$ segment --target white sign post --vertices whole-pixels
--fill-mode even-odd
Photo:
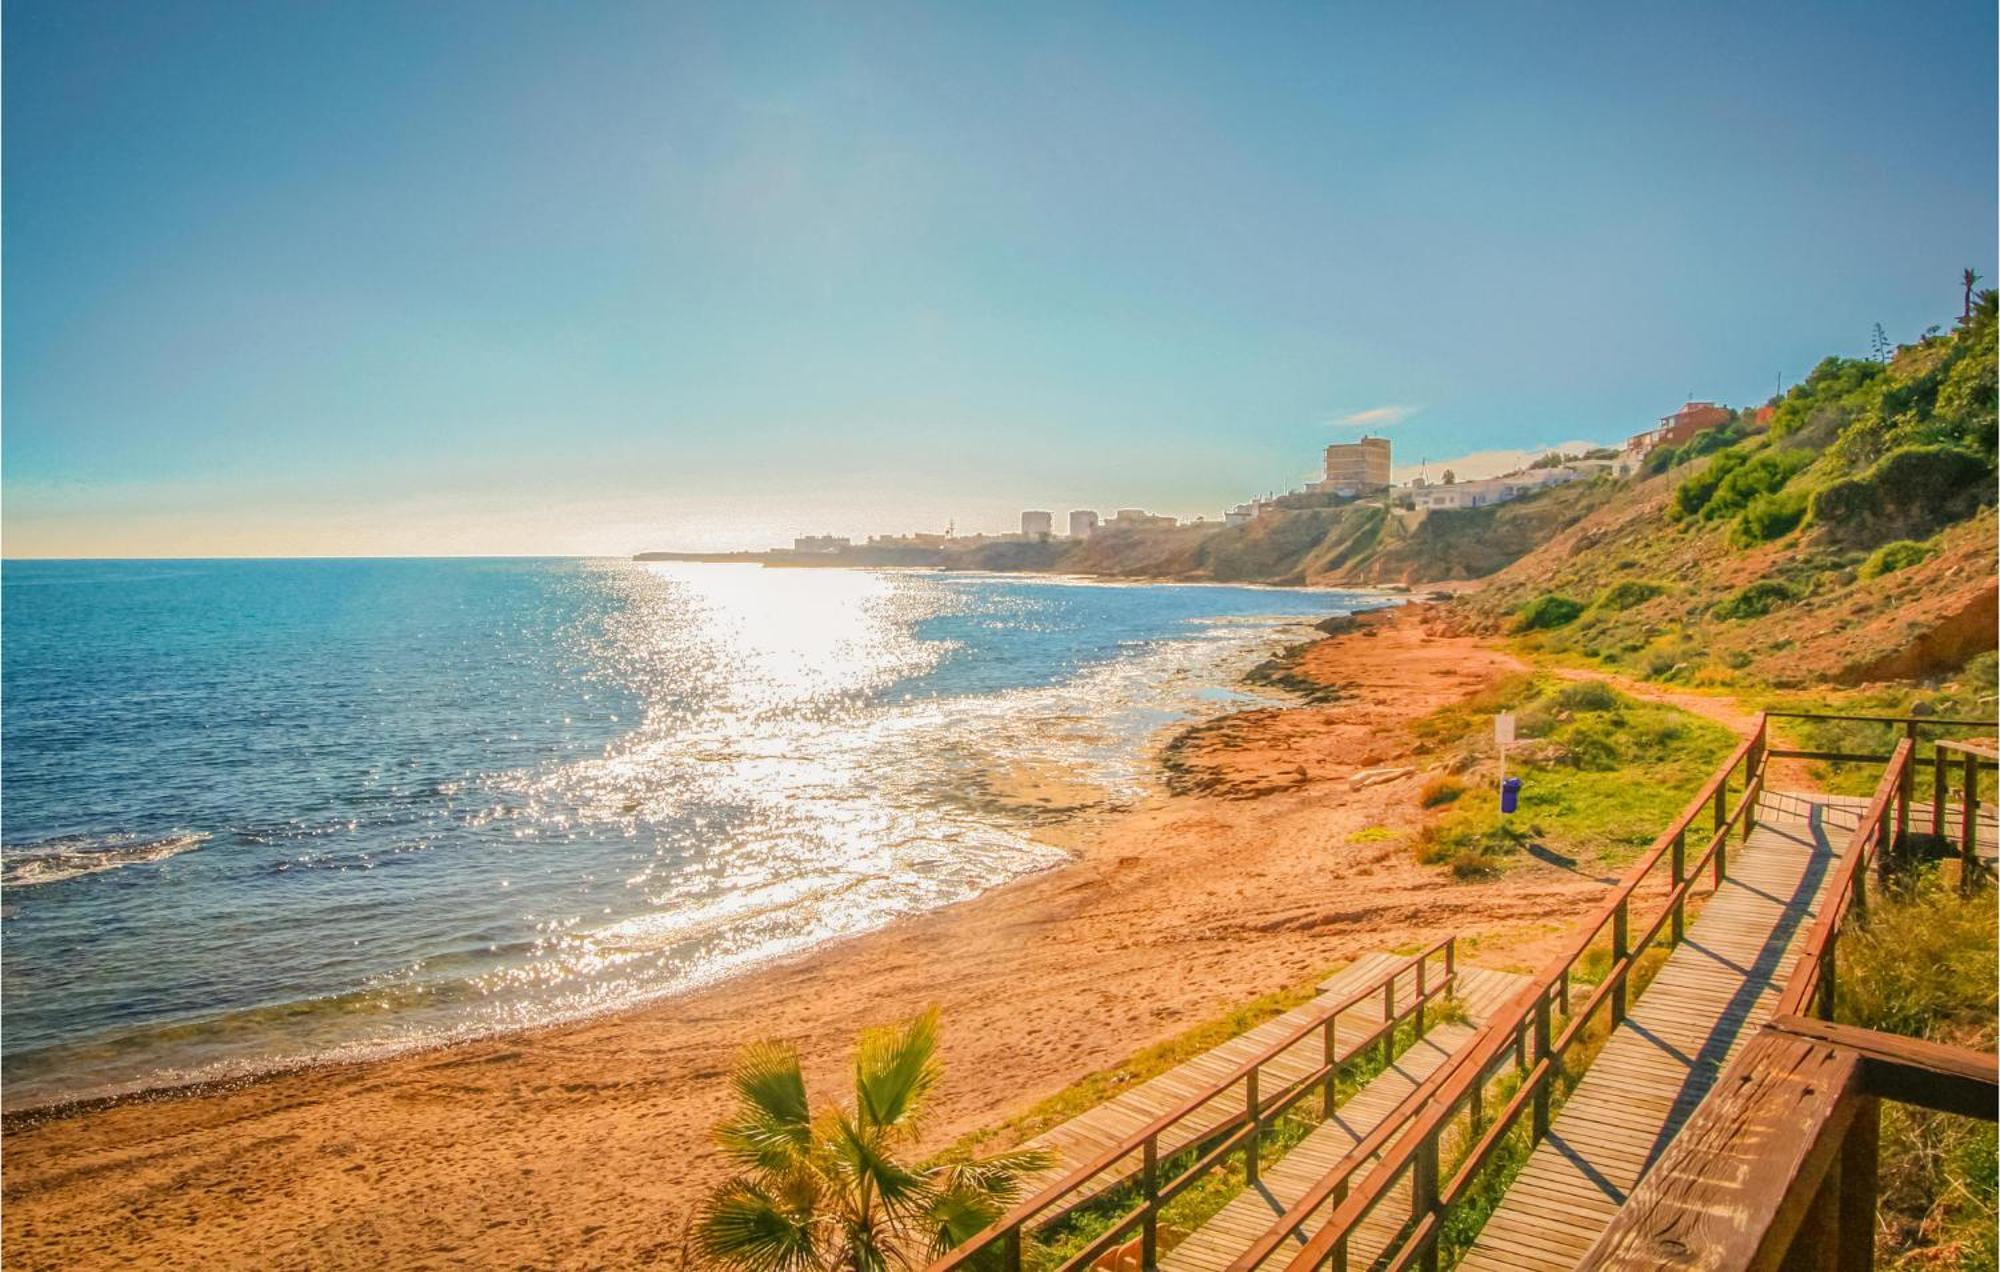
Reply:
[[[1495,735],[1499,753],[1499,778],[1503,789],[1506,778],[1506,748],[1515,738],[1515,718],[1512,713],[1503,713],[1497,715],[1495,719]]]

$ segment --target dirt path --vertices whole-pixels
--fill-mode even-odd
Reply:
[[[1358,955],[1453,934],[1485,936],[1481,958],[1502,960],[1565,927],[1602,895],[1599,883],[1553,869],[1521,869],[1489,883],[1451,884],[1370,829],[1414,826],[1416,776],[1353,793],[1347,775],[1409,755],[1408,722],[1520,669],[1519,661],[1472,638],[1436,635],[1407,610],[1354,635],[1314,646],[1302,666],[1346,690],[1336,705],[1248,712],[1182,746],[1182,760],[1214,784],[1206,794],[1163,796],[1071,831],[1074,864],[710,989],[621,1015],[378,1062],[293,1073],[206,1094],[134,1101],[6,1127],[4,1233],[8,1268],[618,1266],[675,1259],[690,1210],[722,1172],[709,1135],[725,1105],[728,1064],[745,1042],[774,1036],[798,1042],[814,1092],[839,1091],[856,1031],[935,1003],[943,1009],[945,1078],[934,1099],[930,1141],[944,1144],[1232,1006]]]

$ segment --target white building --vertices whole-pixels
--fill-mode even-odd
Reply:
[[[1073,510],[1068,515],[1068,536],[1072,539],[1084,539],[1090,537],[1099,526],[1099,514],[1093,510]]]
[[[1502,503],[1554,486],[1566,484],[1596,474],[1565,464],[1561,467],[1525,470],[1488,479],[1437,484],[1412,484],[1405,492],[1417,509],[1448,509],[1473,508]]]
[[[1245,503],[1231,508],[1225,513],[1224,520],[1226,526],[1234,527],[1248,524],[1256,516],[1256,509],[1250,504]]]
[[[1053,522],[1052,514],[1046,511],[1032,510],[1021,513],[1021,535],[1031,541],[1044,540],[1052,536]]]

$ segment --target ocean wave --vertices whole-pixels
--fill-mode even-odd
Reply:
[[[73,835],[20,845],[7,845],[0,861],[0,885],[15,887],[41,885],[132,865],[158,862],[198,848],[212,837],[204,832],[182,831],[160,836],[146,836],[137,834]]]

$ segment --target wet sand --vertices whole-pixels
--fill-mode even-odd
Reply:
[[[1524,967],[1599,894],[1599,883],[1550,867],[1524,866],[1491,883],[1459,884],[1412,861],[1404,847],[1355,831],[1415,823],[1417,776],[1351,792],[1347,775],[1409,756],[1408,720],[1478,690],[1517,665],[1475,638],[1428,633],[1415,606],[1308,649],[1295,670],[1345,692],[1329,705],[1244,711],[1198,731],[1175,749],[1184,791],[1063,824],[1051,834],[1077,853],[1073,864],[699,992],[619,1015],[375,1062],[293,1072],[207,1092],[138,1099],[8,1122],[4,1139],[4,1256],[9,1269],[103,1267],[590,1267],[679,1262],[689,1212],[719,1174],[708,1132],[725,1106],[727,1064],[740,1045],[773,1036],[799,1043],[815,1093],[836,1094],[855,1032],[935,1003],[942,1007],[944,1076],[926,1138],[942,1145],[1224,1010],[1361,954],[1452,933],[1481,937],[1472,962]]]

